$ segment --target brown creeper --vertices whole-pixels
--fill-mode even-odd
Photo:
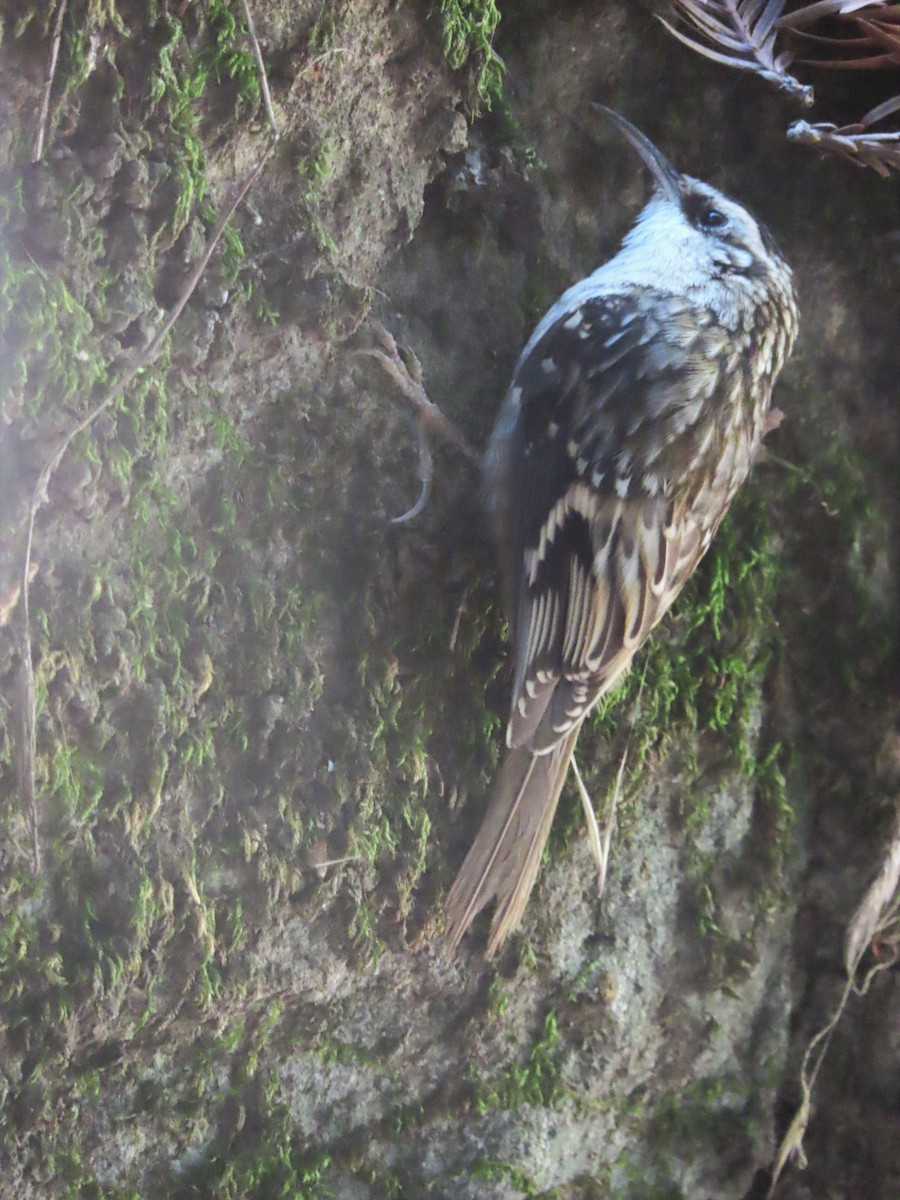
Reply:
[[[531,891],[582,721],[628,669],[635,653],[675,599],[706,550],[753,462],[767,427],[772,386],[797,336],[797,308],[790,270],[769,233],[741,206],[699,180],[677,173],[647,138],[619,115],[605,109],[654,176],[655,191],[615,257],[564,293],[538,324],[519,359],[485,456],[486,485],[504,568],[515,653],[515,673],[507,755],[483,824],[448,896],[449,941],[455,947],[480,909],[497,900],[487,951],[490,957],[519,922]]]

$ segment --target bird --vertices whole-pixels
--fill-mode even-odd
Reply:
[[[709,184],[676,170],[650,140],[618,112],[596,105],[638,154],[651,175],[654,190],[614,257],[565,291],[538,323],[521,353],[483,457],[484,490],[502,569],[514,660],[514,678],[504,761],[478,833],[445,900],[447,942],[455,951],[479,911],[495,903],[485,956],[491,958],[522,920],[581,728],[595,704],[621,681],[640,648],[696,569],[759,452],[763,437],[782,415],[770,407],[773,385],[793,347],[798,329],[798,305],[790,268],[771,234],[747,209]]]

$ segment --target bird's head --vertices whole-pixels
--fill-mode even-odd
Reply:
[[[650,170],[656,189],[623,243],[621,264],[639,272],[641,261],[656,280],[669,278],[676,291],[722,287],[741,289],[744,280],[751,289],[783,281],[789,287],[790,272],[772,236],[744,207],[706,183],[677,171],[650,140],[617,112],[595,105],[622,133]]]

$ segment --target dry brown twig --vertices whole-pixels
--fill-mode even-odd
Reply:
[[[834,1031],[851,996],[865,994],[876,974],[892,966],[897,961],[900,938],[900,802],[898,802],[891,836],[879,871],[847,926],[844,943],[844,965],[847,978],[840,997],[831,1017],[809,1042],[802,1062],[800,1074],[801,1101],[779,1148],[772,1170],[772,1180],[768,1195],[771,1200],[780,1176],[791,1159],[795,1157],[803,1168],[806,1164],[803,1141],[812,1113],[812,1092]],[[864,955],[870,947],[882,955],[859,981],[858,974]]]
[[[42,157],[49,117],[50,99],[56,72],[64,22],[68,0],[60,0],[53,32],[47,70],[42,91],[37,128],[31,158],[32,165],[38,163]]]
[[[33,871],[40,871],[40,849],[35,771],[36,747],[36,699],[30,626],[30,584],[34,573],[32,561],[36,515],[46,501],[49,483],[74,440],[120,397],[135,378],[155,360],[198,285],[229,221],[262,172],[280,137],[261,51],[247,0],[241,0],[249,38],[259,71],[261,91],[269,125],[269,135],[261,156],[234,190],[224,207],[202,254],[186,282],[176,303],[162,325],[96,405],[60,442],[41,471],[31,496],[21,577],[21,599],[22,603],[20,696],[21,722],[18,769],[20,789],[31,829]],[[58,15],[51,58],[54,73],[58,42],[62,29],[62,17]],[[52,76],[51,71],[45,90],[48,105]],[[42,119],[38,134],[42,146],[41,132],[47,122]],[[59,13],[65,14],[64,0]]]

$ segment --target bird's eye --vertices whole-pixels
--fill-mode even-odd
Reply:
[[[727,218],[724,213],[712,206],[708,206],[702,212],[700,218],[700,222],[703,227],[707,229],[721,229],[727,222]]]

